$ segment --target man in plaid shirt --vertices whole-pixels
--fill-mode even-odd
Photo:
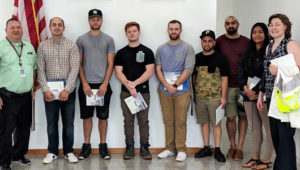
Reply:
[[[55,17],[50,20],[50,30],[53,37],[41,43],[38,49],[38,80],[41,86],[41,89],[43,93],[45,102],[45,109],[47,121],[48,145],[48,150],[49,152],[43,161],[46,164],[50,163],[54,160],[57,159],[59,142],[58,131],[59,109],[61,109],[61,115],[63,126],[63,151],[66,158],[73,163],[79,161],[73,153],[74,129],[75,98],[75,81],[77,77],[79,69],[79,52],[76,44],[70,40],[66,39],[63,35],[64,29],[65,29],[64,22],[61,18]],[[55,94],[49,82],[57,84],[64,84],[64,88],[56,93]]]

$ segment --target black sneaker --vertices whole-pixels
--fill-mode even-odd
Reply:
[[[81,152],[80,153],[78,156],[78,159],[83,160],[84,160],[84,159],[89,157],[91,153],[91,144],[87,144],[83,143]]]
[[[99,145],[99,152],[101,156],[104,160],[108,160],[111,159],[111,155],[109,153],[107,148],[107,144],[105,143],[102,144],[101,142]]]
[[[135,152],[134,143],[133,141],[126,141],[126,150],[124,154],[123,153],[123,158],[124,160],[128,160],[134,157],[135,156]]]
[[[31,162],[28,158],[27,160],[24,156],[19,158],[15,158],[12,160],[23,165],[30,165],[31,163]]]
[[[196,159],[197,158],[201,158],[209,156],[212,156],[212,152],[210,147],[208,146],[204,146],[204,148],[199,151],[199,152],[194,155]]]
[[[226,162],[226,159],[224,155],[221,151],[220,149],[215,149],[214,156],[215,159],[219,162]]]
[[[10,164],[0,164],[0,166],[1,170],[11,170]]]
[[[140,155],[143,159],[147,160],[151,160],[152,158],[152,156],[149,151],[148,147],[150,146],[148,142],[146,143],[143,144],[143,142],[140,147]]]

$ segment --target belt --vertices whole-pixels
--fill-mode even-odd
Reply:
[[[11,92],[7,90],[4,88],[0,88],[0,94],[1,94],[9,98],[14,97],[23,97],[27,95],[30,95],[31,93],[31,91],[23,93],[17,93]]]

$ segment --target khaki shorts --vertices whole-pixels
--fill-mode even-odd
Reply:
[[[196,96],[196,104],[195,106],[197,118],[197,123],[201,124],[205,123],[210,122],[212,126],[216,125],[216,109],[220,106],[220,102],[219,100],[215,101],[209,101],[201,99],[200,98]],[[219,125],[221,124],[221,120],[218,124]]]
[[[228,88],[227,95],[227,102],[225,110],[225,116],[228,117],[232,117],[240,115],[241,116],[246,116],[246,114],[245,112],[238,109],[237,104],[238,101],[237,101],[241,91],[240,90],[239,88]]]

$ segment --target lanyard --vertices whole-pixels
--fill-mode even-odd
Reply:
[[[22,67],[22,63],[21,58],[23,49],[23,45],[24,45],[22,41],[21,42],[21,50],[19,54],[12,42],[6,37],[7,41],[9,42],[11,46],[14,50],[18,56],[19,60],[19,66]]]

